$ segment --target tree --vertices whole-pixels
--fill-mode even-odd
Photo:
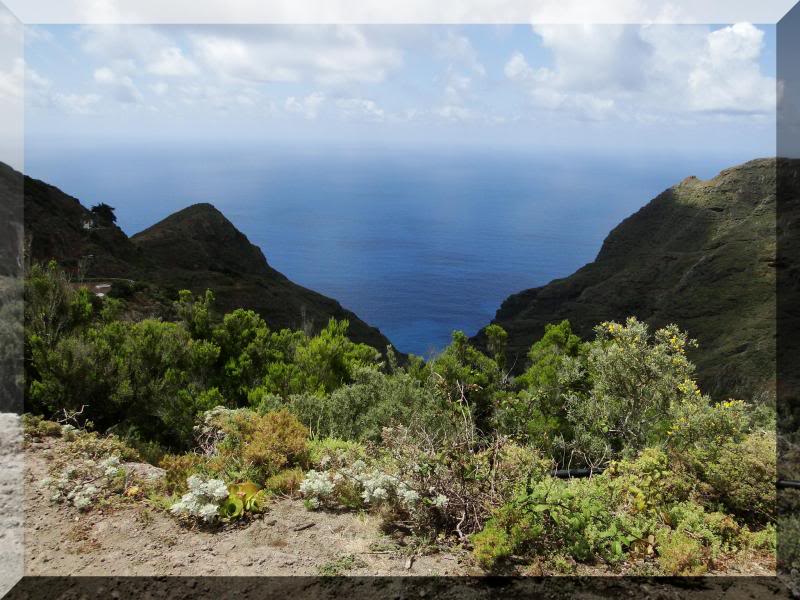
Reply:
[[[489,353],[494,359],[500,369],[505,369],[505,356],[508,334],[501,326],[495,324],[491,324],[484,329],[487,340],[487,349]]]
[[[630,316],[624,325],[607,321],[595,327],[596,339],[590,343],[585,368],[591,387],[586,391],[568,384],[569,389],[565,394],[567,419],[571,422],[573,438],[567,445],[589,464],[594,464],[642,449],[648,444],[664,440],[672,418],[672,413],[676,406],[697,401],[701,394],[694,381],[694,365],[685,357],[686,349],[697,345],[673,324],[651,334],[646,324]],[[570,360],[561,369],[567,373],[560,380],[582,380],[581,376],[569,377]]]
[[[91,208],[91,213],[100,221],[105,224],[109,224],[116,223],[117,218],[114,212],[115,208],[105,203],[101,202]]]
[[[484,433],[488,433],[493,410],[493,396],[505,387],[504,374],[496,361],[470,345],[467,336],[461,331],[453,331],[451,344],[430,364],[440,394],[455,406],[463,402],[467,405],[471,412],[478,430]],[[494,343],[499,343],[502,335],[493,336]]]
[[[572,331],[569,321],[565,320],[558,324],[546,324],[543,337],[533,344],[528,354],[530,363],[528,369],[514,381],[521,390],[500,400],[496,424],[502,432],[524,438],[527,443],[532,443],[544,450],[551,450],[552,441],[559,436],[570,437],[571,427],[566,415],[565,392],[585,392],[589,384],[584,376],[585,368],[578,371],[570,370],[579,377],[570,377],[568,386],[564,376],[568,372],[567,366],[579,366],[585,363],[588,346]]]

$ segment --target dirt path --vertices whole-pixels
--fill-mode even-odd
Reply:
[[[322,570],[350,575],[450,575],[479,573],[466,564],[468,556],[448,553],[414,557],[409,568],[407,549],[379,531],[377,520],[372,516],[347,513],[308,512],[299,500],[281,500],[272,504],[267,512],[247,524],[211,532],[184,527],[171,516],[142,505],[107,511],[82,513],[68,505],[51,503],[46,489],[39,482],[47,476],[47,451],[49,442],[35,445],[26,452],[25,494],[26,522],[25,573],[30,575],[319,575]]]

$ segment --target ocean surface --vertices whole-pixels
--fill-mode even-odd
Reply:
[[[182,207],[199,202],[212,202],[264,252],[270,264],[296,282],[334,298],[385,333],[399,350],[427,356],[446,345],[454,329],[471,335],[490,321],[503,299],[510,294],[567,275],[594,258],[609,230],[660,192],[689,175],[707,178],[752,156],[597,156],[573,152],[545,153],[517,148],[496,149],[434,148],[261,147],[256,145],[80,147],[69,153],[50,151],[45,143],[26,142],[26,173],[55,185],[90,206],[103,201],[115,207],[119,225],[128,234],[136,233]]]

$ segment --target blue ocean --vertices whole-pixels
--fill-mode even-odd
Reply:
[[[127,234],[135,233],[193,202],[211,202],[263,250],[270,264],[296,282],[334,298],[385,333],[399,350],[427,356],[446,345],[454,329],[472,334],[489,322],[507,295],[569,274],[594,258],[609,230],[660,192],[689,175],[708,178],[721,170],[755,156],[667,156],[638,154],[607,156],[577,152],[545,153],[520,148],[404,147],[291,146],[248,144],[177,146],[132,144],[116,147],[80,147],[69,153],[49,151],[45,144],[27,143],[26,173],[61,188],[89,206],[103,201],[115,207],[119,224]]]

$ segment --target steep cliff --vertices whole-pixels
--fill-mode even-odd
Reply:
[[[591,338],[593,325],[605,320],[620,320],[632,314],[656,327],[675,322],[699,341],[700,348],[692,354],[702,385],[714,396],[738,395],[748,397],[774,387],[775,359],[775,237],[776,173],[787,173],[789,169],[776,170],[776,159],[758,159],[724,171],[706,182],[691,176],[662,193],[611,231],[594,261],[569,276],[510,296],[502,303],[493,321],[508,330],[510,359],[523,367],[528,348],[542,335],[545,324],[568,319],[580,336]],[[480,331],[477,342],[484,340]]]

